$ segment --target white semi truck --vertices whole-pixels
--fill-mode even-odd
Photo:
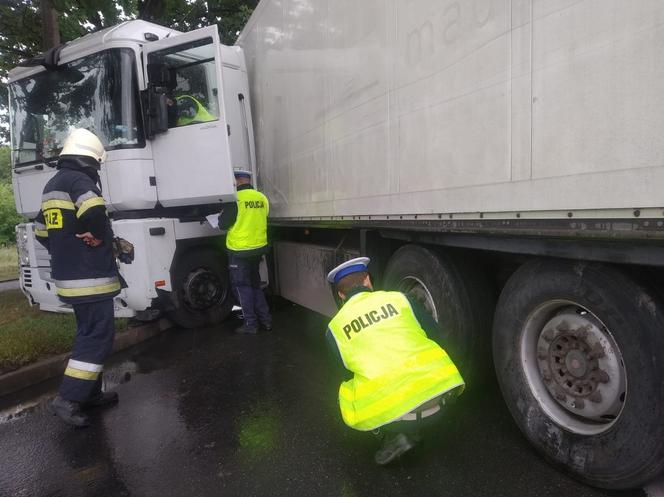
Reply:
[[[247,77],[241,48],[221,46],[216,27],[209,27],[185,34],[143,21],[132,21],[78,39],[11,71],[9,80],[11,140],[14,190],[18,212],[32,219],[40,209],[42,188],[55,172],[56,158],[71,127],[83,127],[95,131],[104,143],[109,155],[100,172],[102,189],[115,234],[132,242],[136,252],[133,264],[119,266],[128,286],[116,300],[116,316],[149,316],[152,309],[165,309],[179,325],[190,327],[219,322],[229,314],[232,304],[225,265],[223,238],[205,220],[205,216],[219,211],[219,203],[236,199],[233,168],[253,168],[255,163]],[[50,276],[49,253],[36,243],[31,222],[17,226],[21,287],[31,301],[50,311],[71,311],[57,297]]]
[[[220,238],[202,220],[234,195],[232,167],[251,167],[271,201],[272,287],[275,293],[318,312],[331,314],[336,307],[324,275],[338,260],[361,254],[372,257],[371,271],[380,286],[399,289],[420,299],[445,330],[449,347],[471,389],[490,388],[491,354],[504,399],[521,431],[548,460],[587,483],[608,488],[638,487],[664,470],[664,303],[662,293],[664,238],[664,91],[664,5],[661,1],[581,0],[262,0],[239,39],[240,48],[222,47],[213,28],[182,34],[136,20],[65,45],[57,67],[20,68],[11,73],[10,94],[14,179],[18,210],[29,217],[37,212],[41,190],[67,126],[80,125],[99,131],[110,151],[102,171],[105,195],[116,233],[136,244],[136,261],[120,269],[130,285],[116,301],[119,315],[163,307],[182,325],[218,322],[231,308]],[[18,227],[23,290],[45,309],[62,310],[50,284],[48,255],[36,245],[30,222]],[[194,96],[217,120],[184,124],[192,113],[174,104]]]
[[[479,388],[478,374],[491,367],[491,347],[496,374],[507,406],[526,437],[548,459],[589,484],[613,488],[636,487],[664,469],[664,311],[662,270],[664,253],[664,4],[661,0],[262,0],[240,37],[249,75],[260,185],[271,201],[274,288],[286,298],[326,314],[335,310],[324,276],[338,259],[358,254],[371,256],[374,276],[384,287],[400,289],[421,298],[448,334],[452,354],[472,388]]]

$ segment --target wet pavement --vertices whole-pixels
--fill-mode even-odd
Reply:
[[[421,446],[390,468],[376,467],[371,459],[379,441],[371,435],[346,429],[341,420],[335,397],[340,378],[329,362],[323,338],[324,318],[300,308],[287,306],[276,312],[273,332],[257,336],[236,336],[231,334],[235,321],[213,329],[170,331],[114,358],[107,371],[106,382],[120,393],[121,404],[93,415],[94,426],[84,430],[66,427],[44,409],[45,400],[54,393],[58,381],[49,382],[10,398],[0,399],[0,497],[22,497],[319,496],[357,497],[362,496],[519,496],[538,497],[643,496],[641,491],[613,493],[585,487],[548,466],[529,446],[513,423],[495,386],[464,396],[448,415],[428,431]]]
[[[10,290],[19,289],[20,287],[18,278],[17,280],[0,281],[0,292],[8,291]]]

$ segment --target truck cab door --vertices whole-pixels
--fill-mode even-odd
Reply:
[[[153,42],[143,48],[143,63],[146,81],[151,92],[157,84],[166,97],[168,113],[168,130],[152,137],[151,146],[153,155],[158,199],[162,206],[167,207],[210,204],[235,200],[236,193],[231,162],[227,123],[224,110],[222,67],[220,43],[216,25]],[[158,77],[161,81],[150,81]]]

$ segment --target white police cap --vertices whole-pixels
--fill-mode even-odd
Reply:
[[[329,272],[327,276],[327,281],[331,283],[336,283],[344,277],[355,272],[366,272],[368,264],[370,263],[370,259],[367,257],[359,257],[347,261],[339,265]]]
[[[239,168],[235,168],[233,172],[235,177],[246,177],[251,178],[252,176],[252,172],[248,170]]]

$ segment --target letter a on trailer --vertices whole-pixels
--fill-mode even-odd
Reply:
[[[168,130],[156,135],[151,142],[156,176],[158,200],[164,207],[218,203],[235,200],[235,192],[223,92],[222,63],[219,37],[216,25],[156,41],[144,46],[143,61],[146,86],[151,89],[157,88],[165,94],[168,104]]]

